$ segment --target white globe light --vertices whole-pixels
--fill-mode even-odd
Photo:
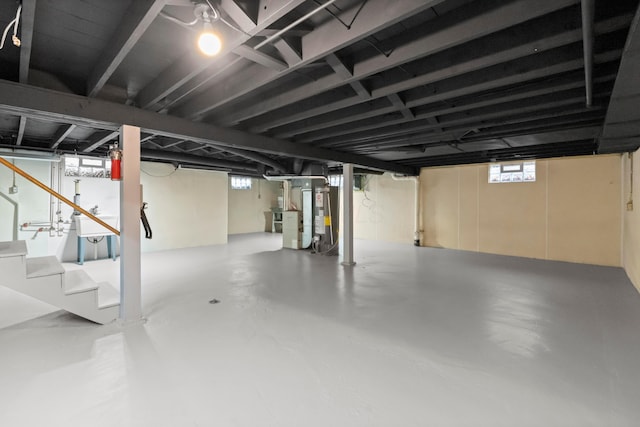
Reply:
[[[222,47],[222,43],[219,37],[213,33],[209,32],[204,32],[199,35],[198,41],[198,46],[201,52],[205,55],[209,56],[213,56],[219,53]]]

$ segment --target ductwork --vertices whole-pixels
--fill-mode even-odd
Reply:
[[[257,175],[257,168],[254,166],[242,163],[223,160],[181,153],[166,151],[146,149],[141,149],[141,158],[160,160],[206,166],[239,172],[246,171]]]

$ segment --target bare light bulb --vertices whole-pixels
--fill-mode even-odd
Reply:
[[[220,52],[222,47],[222,43],[220,39],[217,35],[212,32],[205,29],[200,35],[197,43],[200,50],[204,55],[209,56],[214,56]]]

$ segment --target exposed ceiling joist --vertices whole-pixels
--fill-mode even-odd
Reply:
[[[640,7],[632,22],[622,56],[618,73],[610,99],[602,133],[599,139],[598,151],[602,153],[626,151],[634,151],[640,147],[640,107],[640,86],[637,81],[640,74]]]
[[[415,118],[415,115],[411,111],[411,110],[406,107],[406,105],[398,95],[399,94],[391,94],[387,97],[393,105],[395,107],[399,110],[406,119],[411,120]]]
[[[220,0],[220,6],[225,13],[229,16],[242,31],[248,32],[256,26],[257,22],[245,13],[245,12],[238,4],[235,0]]]
[[[185,119],[144,110],[134,107],[20,84],[6,81],[0,79],[0,111],[41,118],[46,120],[71,122],[75,124],[117,131],[122,124],[127,124],[140,127],[143,131],[173,138],[183,138],[206,144],[274,154],[284,154],[305,159],[349,163],[366,167],[412,175],[416,173],[415,169],[376,159],[344,152],[317,148],[207,124],[194,122]],[[97,146],[98,141],[86,147]]]
[[[301,42],[299,38],[293,39],[288,37],[286,38],[280,38],[273,44],[289,66],[294,64],[302,60],[301,46]]]
[[[80,151],[87,153],[92,151],[110,141],[117,139],[119,135],[119,131],[98,131],[91,135],[91,136],[86,144],[80,147]]]
[[[247,65],[248,60],[233,53],[229,53],[210,66],[205,70],[169,94],[158,104],[147,108],[155,111],[166,110],[170,109],[173,105],[178,103],[211,81],[226,73],[232,73],[237,69]]]
[[[27,121],[27,117],[25,116],[20,116],[19,123],[18,132],[16,136],[16,141],[15,145],[20,146],[22,143],[24,136]]]
[[[204,59],[196,53],[189,53],[164,70],[157,78],[141,90],[137,97],[137,104],[144,108],[148,108],[188,82],[210,66],[216,63],[227,53],[246,42],[249,38],[277,21],[306,0],[279,0],[270,2],[269,7],[265,6],[260,8],[266,15],[261,15],[261,20],[252,28],[243,31],[247,34],[237,32],[226,41],[220,57],[213,59]]]
[[[582,87],[584,83],[582,72],[578,71],[564,76],[528,84],[516,90],[512,87],[508,87],[503,90],[495,92],[475,93],[460,97],[448,99],[445,103],[439,102],[429,103],[418,108],[414,118],[421,119],[459,112],[473,109],[547,94]],[[380,116],[393,112],[397,108],[394,106],[374,110],[366,109],[359,111],[353,111],[340,117],[332,117],[325,121],[317,123],[296,131],[279,133],[274,136],[278,138],[287,138],[293,135],[304,133],[303,137],[295,138],[301,142],[314,141],[323,138],[329,138],[362,131],[371,130],[393,124],[405,123],[409,120],[405,118],[393,120],[381,120]],[[594,81],[598,83],[606,82],[615,78],[615,67],[605,67]]]
[[[330,20],[302,38],[302,60],[284,71],[279,73],[254,67],[251,73],[247,72],[237,76],[228,85],[234,90],[226,90],[221,93],[207,91],[195,97],[184,105],[175,110],[175,115],[192,118],[197,117],[225,104],[297,69],[302,66],[318,60],[356,40],[358,40],[389,26],[411,15],[443,2],[445,0],[406,0],[401,2],[386,0],[369,0],[362,9],[358,18],[348,30],[342,24],[334,20]],[[380,14],[381,9],[386,12]]]
[[[107,44],[106,50],[101,54],[97,63],[90,74],[87,84],[87,95],[91,97],[95,96],[103,87],[120,64],[154,20],[165,5],[167,0],[137,0],[132,2],[130,7],[126,14],[124,19],[116,30],[112,39]]]
[[[20,57],[19,82],[27,84],[28,80],[30,65],[32,45],[36,4],[36,0],[22,0],[22,7],[20,25],[21,28],[20,37],[21,42],[20,47]]]
[[[426,143],[432,143],[450,140],[458,140],[460,131],[467,131],[472,124],[459,122],[457,126],[449,128],[444,132],[428,134],[401,134],[391,135],[387,138],[360,143],[356,145],[358,152],[368,152],[371,148],[380,149],[391,149],[413,145],[420,145]],[[542,110],[534,115],[524,113],[506,118],[495,118],[492,120],[485,120],[482,125],[487,129],[514,125],[522,127],[527,127],[530,131],[534,126],[526,126],[528,122],[544,126],[544,119],[549,120],[566,115],[574,116],[573,121],[580,121],[575,115],[584,114],[602,114],[602,112],[598,113],[598,109],[588,109],[583,105],[578,104],[580,99],[576,99],[573,107],[564,107],[547,110]],[[351,141],[345,141],[335,145],[352,145]]]
[[[288,64],[280,60],[262,52],[254,49],[246,45],[242,45],[235,48],[233,52],[242,57],[256,63],[268,68],[278,71],[282,71],[288,68]]]
[[[489,68],[438,81],[405,93],[405,104],[409,109],[432,103],[439,102],[486,91],[523,83],[581,69],[583,65],[581,52],[573,50],[569,45],[513,62],[504,64],[499,64]],[[333,120],[340,120],[349,115],[346,111],[327,112],[322,118],[325,129],[334,126]],[[619,59],[620,51],[609,51],[595,56],[596,65]],[[369,109],[368,117],[379,116],[377,109]],[[324,105],[317,108],[323,110]],[[299,133],[298,129],[295,134]]]
[[[582,37],[579,16],[574,17],[572,24],[567,13],[559,13],[552,18],[546,17],[544,27],[537,23],[528,26],[524,29],[510,29],[432,56],[420,75],[413,77],[402,76],[395,81],[373,88],[371,98],[375,99],[463,74],[485,69],[501,63],[506,63],[532,55],[539,56],[546,51],[580,41]],[[298,105],[291,106],[295,108],[280,110],[280,117],[275,120],[267,114],[264,118],[251,121],[251,129],[256,132],[261,132],[347,107],[360,104],[364,101],[356,96],[349,100],[341,100],[333,102],[324,102],[316,107],[308,108]],[[283,100],[305,99],[308,91],[321,90],[324,82],[314,82],[286,93],[277,99],[262,101],[246,110],[257,114],[258,110],[267,111],[283,105]],[[626,27],[632,17],[628,15],[623,15],[598,23],[596,29],[599,34],[611,33]],[[223,123],[241,118],[243,114],[242,110],[233,112],[216,122]],[[304,126],[292,125],[291,129],[299,128]],[[326,127],[333,127],[332,123],[328,122]],[[283,128],[277,134],[285,134]],[[286,135],[296,135],[287,131]],[[342,112],[340,119],[346,117]]]
[[[51,142],[49,148],[52,149],[56,149],[69,135],[77,126],[73,124],[66,125],[60,125],[51,139]]]
[[[348,65],[334,54],[333,53],[326,56],[326,61],[338,76],[345,81],[349,81],[349,84],[358,95],[359,96],[364,99],[369,99],[371,96],[370,91],[366,89],[362,83],[358,80],[352,80],[353,74],[353,68],[348,66]]]
[[[345,83],[351,83],[406,62],[423,57],[509,27],[536,16],[541,16],[575,3],[577,0],[523,0],[506,3],[502,0],[473,2],[456,12],[444,16],[434,24],[433,30],[417,39],[396,47],[388,54],[379,54],[348,67],[334,55],[327,56],[326,60],[341,78],[330,76],[323,77],[320,84],[310,83],[301,88],[296,88],[290,96],[279,96],[273,99],[263,101],[244,110],[236,111],[216,122],[224,125],[245,120],[257,114],[261,114],[293,103],[301,99],[326,91]],[[196,108],[189,109],[185,107],[183,111],[187,117],[195,111],[203,112]],[[255,82],[263,79],[259,76],[254,76]],[[211,105],[220,106],[221,102],[216,102]],[[245,82],[245,85],[252,85],[252,82]],[[194,99],[193,106],[198,105]],[[247,92],[240,89],[239,93]]]

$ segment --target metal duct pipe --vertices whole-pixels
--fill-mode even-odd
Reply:
[[[141,157],[143,158],[176,162],[182,162],[230,170],[245,170],[255,174],[258,170],[253,166],[241,163],[192,155],[181,153],[147,149],[141,149]]]
[[[282,175],[276,176],[264,175],[264,178],[269,181],[286,181],[294,179],[321,179],[325,181],[325,183],[329,183],[329,179],[327,177],[318,175]]]
[[[591,108],[593,101],[593,64],[594,20],[594,0],[582,0],[581,3],[582,19],[583,41],[584,69],[586,94],[586,106]]]

